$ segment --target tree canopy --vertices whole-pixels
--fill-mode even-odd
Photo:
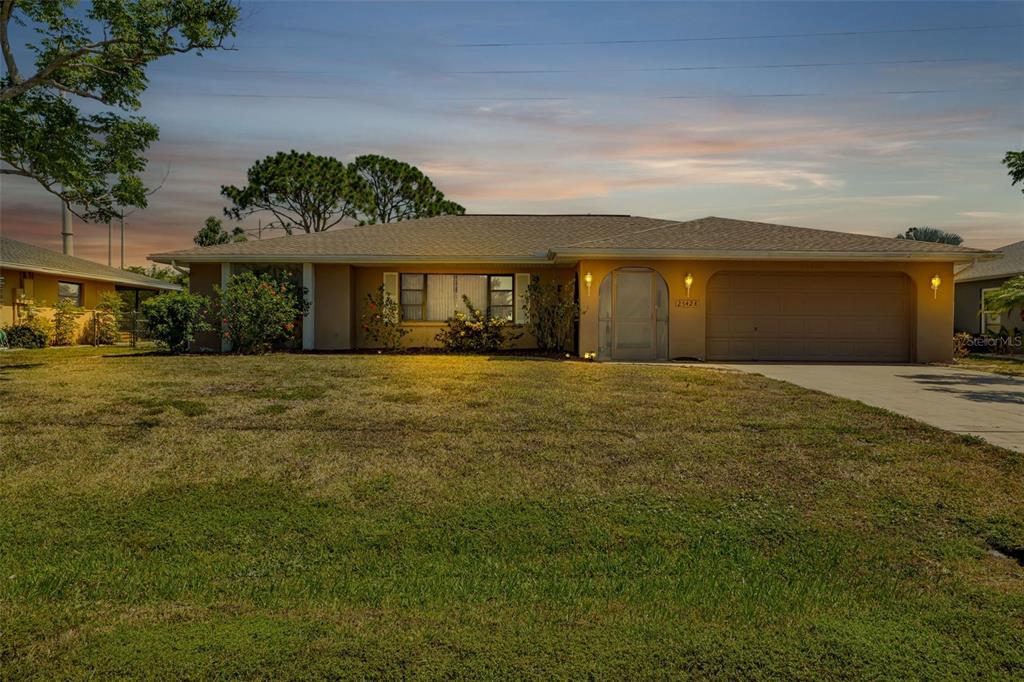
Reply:
[[[466,212],[463,206],[446,199],[444,195],[422,171],[407,163],[379,155],[362,155],[353,161],[349,168],[365,183],[368,194],[368,201],[361,204],[360,223],[387,223],[440,215],[461,215]]]
[[[897,235],[896,239],[902,239],[956,245],[962,244],[963,239],[960,235],[935,228],[927,227],[910,227],[902,234]]]
[[[202,247],[229,243],[234,242],[241,242],[248,241],[245,232],[242,228],[237,226],[230,232],[224,229],[221,219],[211,216],[206,219],[204,227],[197,232],[193,240],[196,245]]]
[[[109,110],[134,111],[140,107],[140,96],[147,86],[146,68],[151,62],[172,54],[221,49],[225,40],[234,35],[239,8],[230,0],[95,0],[79,9],[77,0],[2,0],[0,7],[0,45],[5,71],[0,83],[0,158],[4,163],[0,174],[28,177],[69,204],[79,217],[101,223],[119,215],[121,207],[145,207],[147,191],[139,175],[147,165],[143,154],[158,136],[158,129],[143,118]],[[12,22],[34,34],[36,40],[25,45],[34,56],[30,69],[17,61],[10,31]],[[77,103],[91,99],[107,107],[95,113],[82,113]]]
[[[1011,179],[1011,185],[1015,185],[1019,183],[1024,183],[1024,150],[1020,151],[1008,151],[1004,157],[1002,163],[1007,167],[1009,175]],[[1024,193],[1024,185],[1020,190]]]
[[[283,229],[290,235],[296,228],[308,232],[322,232],[348,218],[360,224],[384,223],[445,214],[462,214],[466,210],[457,203],[447,200],[422,171],[407,163],[377,155],[360,156],[347,166],[336,158],[292,151],[267,157],[255,163],[247,172],[248,184],[243,187],[222,186],[220,193],[233,203],[224,213],[237,219],[260,212],[270,212],[274,218],[266,227]]]
[[[256,162],[247,172],[248,183],[245,187],[221,186],[221,194],[232,202],[233,206],[225,208],[225,215],[239,219],[260,212],[270,212],[275,218],[266,227],[283,229],[290,235],[296,227],[308,233],[325,231],[347,218],[356,219],[357,205],[366,201],[364,191],[359,181],[342,162],[332,157],[292,151],[280,152]]]
[[[1000,287],[985,293],[985,309],[994,312],[1008,312],[1016,307],[1024,307],[1024,274],[1005,281]]]

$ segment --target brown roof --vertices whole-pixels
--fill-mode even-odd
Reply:
[[[0,264],[7,268],[91,279],[142,288],[172,290],[181,290],[179,285],[76,257],[70,256],[6,237],[0,237]]]
[[[554,258],[624,252],[721,257],[729,254],[760,255],[850,256],[967,257],[985,252],[948,245],[712,217],[683,222],[624,215],[586,215],[479,215],[445,216],[395,223],[337,229],[320,233],[297,235],[155,254],[150,258],[162,262],[218,261],[239,258],[246,260],[270,259],[395,260],[550,260]]]

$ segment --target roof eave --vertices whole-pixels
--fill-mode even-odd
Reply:
[[[649,258],[667,260],[752,260],[807,261],[869,261],[878,262],[902,261],[943,262],[971,262],[991,258],[986,252],[921,252],[917,253],[903,252],[811,251],[718,250],[631,249],[554,249],[555,260],[575,260],[583,258],[597,259],[638,258]]]
[[[471,264],[494,263],[513,264],[517,263],[530,264],[552,264],[553,260],[546,254],[539,255],[499,256],[488,255],[468,256],[456,256],[374,255],[318,255],[212,254],[154,254],[148,257],[151,261],[170,265],[181,264],[216,263],[307,263],[372,264],[380,265],[391,264],[445,264],[460,263]]]
[[[963,283],[996,279],[1010,279],[1024,275],[1024,271],[1017,271],[1019,272],[996,273],[991,273],[979,275],[967,276],[962,277],[958,275],[955,279],[955,283]]]
[[[20,270],[88,280],[106,282],[139,288],[158,289],[172,291],[180,291],[182,287],[174,283],[157,280],[150,282],[141,282],[131,279],[85,273],[61,269],[49,268],[36,265],[4,261],[2,267],[14,270]]]

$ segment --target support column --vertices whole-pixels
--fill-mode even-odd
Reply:
[[[231,264],[223,261],[220,265],[221,269],[220,276],[220,287],[222,291],[227,289],[231,273]],[[221,352],[231,352],[231,343],[224,335],[226,328],[222,323],[220,328],[221,330]]]
[[[314,263],[303,263],[302,284],[305,290],[305,297],[308,304],[308,309],[303,319],[302,328],[302,350],[313,350],[315,346],[316,331],[315,326],[315,288]]]

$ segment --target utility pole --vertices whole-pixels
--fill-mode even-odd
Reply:
[[[123,270],[125,266],[125,232],[124,217],[122,213],[120,217],[120,266]]]
[[[262,240],[262,220],[260,217],[258,220],[258,240]]]
[[[108,219],[108,267],[112,267],[112,222]]]
[[[64,255],[74,256],[73,237],[73,231],[72,216],[69,205],[66,201],[62,201],[62,249]]]

